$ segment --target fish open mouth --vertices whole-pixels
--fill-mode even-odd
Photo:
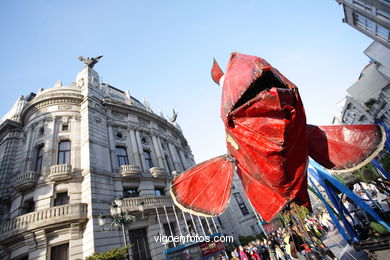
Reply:
[[[274,73],[270,71],[265,71],[262,75],[253,82],[241,96],[234,106],[233,107],[232,111],[233,110],[239,107],[253,99],[260,93],[265,90],[268,90],[272,88],[272,87],[288,89],[286,85],[281,82],[279,78],[275,77]]]

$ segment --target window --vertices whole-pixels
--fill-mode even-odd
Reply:
[[[165,196],[165,192],[164,189],[155,189],[155,195],[158,196]]]
[[[144,150],[144,157],[146,164],[147,168],[149,168],[149,169],[153,167],[153,165],[150,151],[146,150]]]
[[[123,193],[123,197],[125,198],[134,197],[138,197],[139,195],[138,189],[134,188],[126,188],[128,189],[124,189]]]
[[[64,122],[63,124],[62,122],[62,131],[69,131],[69,123],[68,122]]]
[[[35,208],[35,201],[34,203],[33,199],[29,199],[29,200],[24,201],[23,205],[21,209],[21,214],[25,214],[29,213],[34,212]]]
[[[388,42],[390,38],[389,37],[389,30],[388,30],[385,28],[379,25],[376,25],[376,35],[381,38],[387,42]]]
[[[59,143],[58,158],[58,164],[69,164],[70,162],[70,156],[71,142],[69,141],[62,141]]]
[[[346,122],[348,124],[353,124],[354,120],[355,120],[356,114],[352,111],[348,111],[346,114],[345,119],[344,117],[344,122]]]
[[[128,165],[129,164],[128,159],[127,151],[125,147],[116,147],[116,153],[118,161],[118,165],[120,166],[124,165]]]
[[[45,146],[41,145],[36,149],[36,154],[35,167],[35,171],[38,173],[42,172],[41,171],[43,156],[43,147]]]
[[[68,260],[69,258],[69,243],[65,243],[67,244],[58,245],[58,246],[51,247],[50,254],[50,259],[53,260]]]
[[[56,197],[54,201],[54,206],[57,206],[69,204],[69,197],[67,192],[60,192],[62,193],[58,193],[57,192]]]
[[[249,212],[242,198],[240,193],[234,193],[234,196],[236,200],[243,215],[245,215],[249,214]]]
[[[355,23],[359,26],[366,30],[371,32],[373,31],[374,23],[372,21],[365,17],[361,15],[356,13],[355,16]]]

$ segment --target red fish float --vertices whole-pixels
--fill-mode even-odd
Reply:
[[[212,79],[222,87],[221,115],[226,129],[226,137],[228,154],[201,163],[191,168],[173,180],[171,186],[171,195],[175,203],[183,210],[197,215],[210,216],[220,215],[228,205],[231,194],[233,174],[235,170],[241,179],[246,195],[252,204],[265,220],[270,221],[290,202],[310,207],[307,189],[307,178],[306,173],[309,156],[328,169],[335,172],[351,171],[366,164],[383,149],[385,135],[381,126],[371,125],[316,126],[306,124],[305,111],[297,87],[263,59],[238,53],[233,53],[224,74],[215,60],[212,69]]]

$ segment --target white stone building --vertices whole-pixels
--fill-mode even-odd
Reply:
[[[390,126],[390,82],[386,76],[382,72],[387,68],[382,65],[375,62],[372,62],[366,66],[361,73],[358,80],[350,87],[347,90],[348,95],[338,104],[341,110],[340,115],[334,117],[333,124],[367,124],[374,123],[375,119],[380,119],[388,126]]]
[[[170,182],[174,176],[195,164],[190,148],[177,123],[169,121],[153,112],[148,103],[142,104],[128,93],[100,82],[98,73],[90,67],[85,67],[70,86],[62,86],[61,82],[57,82],[54,87],[18,99],[14,106],[0,121],[0,259],[83,259],[95,252],[102,252],[124,245],[122,231],[112,230],[105,233],[98,224],[99,213],[110,216],[109,205],[118,196],[124,196],[124,208],[137,217],[137,221],[130,226],[126,236],[131,245],[132,259],[163,259],[164,244],[155,242],[153,237],[159,234],[214,233],[218,231],[213,219],[192,217],[173,206],[169,193]],[[233,201],[227,212],[218,219],[224,228],[222,232],[229,234],[235,229],[235,235],[253,235],[260,232],[254,226],[256,218],[241,189],[235,187]],[[140,204],[144,210],[141,214]]]

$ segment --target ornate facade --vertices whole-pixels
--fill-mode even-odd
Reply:
[[[174,118],[168,120],[152,111],[147,101],[143,104],[126,92],[100,82],[98,73],[87,65],[77,76],[75,81],[69,86],[62,86],[61,82],[57,82],[54,87],[19,98],[12,109],[0,120],[0,259],[83,259],[95,252],[102,252],[124,245],[122,231],[104,230],[99,226],[98,218],[101,213],[108,217],[107,223],[111,223],[109,206],[119,195],[124,197],[123,208],[138,218],[124,234],[132,246],[130,250],[132,259],[164,259],[163,252],[169,245],[155,242],[154,237],[163,234],[185,235],[189,233],[202,235],[218,232],[218,220],[196,217],[182,212],[174,206],[169,194],[170,182],[174,176],[195,164],[190,148]],[[222,231],[239,237],[240,224],[246,224],[241,235],[259,233],[258,229],[252,232],[256,223],[253,211],[243,195],[244,201],[235,194],[237,200],[219,220],[228,221],[233,217],[237,223],[224,225]],[[239,187],[234,193],[243,193]],[[230,225],[234,225],[235,233]]]

